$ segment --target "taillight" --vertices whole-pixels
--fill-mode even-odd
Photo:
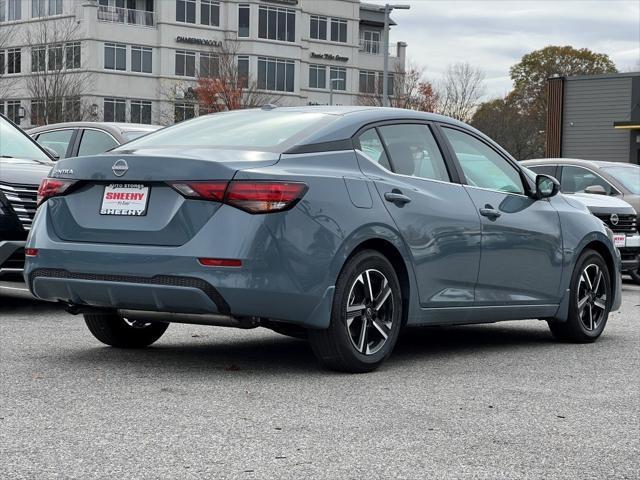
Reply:
[[[32,248],[25,248],[24,251],[26,257],[36,257],[38,254],[38,249]]]
[[[269,181],[238,180],[229,182],[221,181],[199,182],[181,182],[171,183],[172,187],[188,198],[196,198],[220,202],[253,214],[259,214],[285,211],[293,207],[303,197],[307,190],[307,185],[301,182]]]
[[[37,195],[37,204],[38,206],[48,199],[57,196],[63,195],[72,185],[76,183],[76,180],[45,178],[40,184]]]
[[[302,197],[307,189],[306,184],[295,182],[246,181],[235,181],[230,183],[225,198],[225,203],[250,213],[267,213],[283,211],[292,208]]]

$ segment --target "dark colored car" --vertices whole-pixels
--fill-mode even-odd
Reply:
[[[70,122],[64,123],[52,124],[34,128],[29,130],[28,134],[40,144],[54,151],[57,155],[57,159],[98,154],[162,128],[161,126],[132,123],[92,122]]]
[[[40,146],[8,119],[0,114],[0,278],[5,279],[21,274],[24,266],[24,248],[28,233],[31,228],[36,209],[36,199],[38,187],[54,165],[51,158]]]
[[[621,306],[620,257],[611,231],[582,204],[566,200],[554,178],[529,173],[497,144],[473,128],[447,117],[406,110],[357,107],[266,108],[207,115],[155,132],[102,155],[60,160],[40,188],[41,202],[27,246],[26,281],[35,297],[64,303],[72,313],[83,313],[89,330],[101,342],[118,347],[142,347],[159,340],[170,322],[233,326],[241,328],[267,327],[285,334],[307,337],[318,359],[329,368],[354,372],[371,371],[389,357],[403,326],[464,324],[535,318],[545,319],[557,339],[592,343],[603,333],[609,313]]]
[[[538,174],[548,174],[558,179],[561,184],[561,191],[566,194],[574,194],[585,203],[585,199],[591,202],[596,210],[592,210],[616,235],[616,244],[621,251],[624,271],[630,274],[634,281],[640,285],[640,236],[638,218],[640,210],[640,166],[616,162],[598,161],[564,158],[528,160],[520,163]],[[595,198],[588,200],[589,194],[612,197],[623,200],[635,210],[622,211],[620,205],[613,201],[599,201]]]

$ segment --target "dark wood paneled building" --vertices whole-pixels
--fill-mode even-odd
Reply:
[[[625,162],[640,164],[640,72],[617,74],[550,78],[547,84],[547,97],[548,103],[546,156]]]

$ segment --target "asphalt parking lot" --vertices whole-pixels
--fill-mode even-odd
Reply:
[[[640,479],[640,287],[625,283],[623,309],[612,315],[601,341],[587,346],[554,343],[545,324],[539,321],[511,322],[490,325],[412,330],[401,339],[392,358],[377,373],[362,375],[337,374],[319,370],[306,343],[260,329],[249,331],[174,324],[157,344],[146,350],[124,351],[102,346],[89,334],[81,318],[72,316],[51,305],[0,296],[0,478],[236,479],[367,478],[439,478],[532,479],[549,478]]]

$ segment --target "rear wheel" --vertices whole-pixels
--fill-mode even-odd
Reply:
[[[325,367],[335,370],[356,373],[373,371],[389,356],[395,345],[401,327],[402,311],[402,300],[399,282],[393,266],[383,255],[376,251],[366,250],[357,254],[346,263],[337,281],[332,310],[330,326],[324,330],[309,330],[308,337],[314,353]]]
[[[604,329],[607,321],[612,299],[610,277],[608,268],[602,256],[594,250],[587,250],[582,254],[577,263],[572,278],[570,297],[570,303],[568,320],[564,322],[549,320],[548,324],[553,335],[560,340],[581,343],[593,342],[600,336]]]
[[[168,327],[169,323],[151,322],[130,321],[116,314],[85,314],[84,318],[87,326],[96,339],[110,346],[124,348],[141,348],[150,345],[159,339],[164,333]]]

